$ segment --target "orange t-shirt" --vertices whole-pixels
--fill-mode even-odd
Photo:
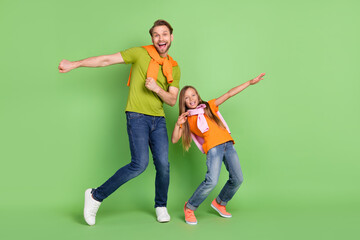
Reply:
[[[207,132],[203,133],[198,129],[197,124],[197,115],[192,116],[188,117],[188,121],[190,129],[191,132],[203,138],[204,139],[204,143],[202,146],[205,152],[205,154],[212,148],[216,146],[226,142],[231,141],[235,143],[233,139],[227,129],[223,128],[216,124],[216,122],[212,120],[205,114],[204,115],[208,125],[209,129]],[[219,117],[216,112],[218,112],[218,106],[215,105],[215,99],[208,101],[210,108],[214,114],[218,117]]]

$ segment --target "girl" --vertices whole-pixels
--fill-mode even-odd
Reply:
[[[234,141],[226,124],[218,110],[218,106],[223,103],[231,97],[239,93],[249,86],[257,83],[261,80],[263,80],[264,72],[257,77],[236,87],[233,88],[223,95],[216,99],[206,102],[201,99],[196,89],[191,86],[186,86],[181,90],[179,100],[179,116],[172,134],[172,142],[175,143],[182,137],[183,147],[188,150],[191,142],[191,138],[196,142],[201,151],[207,155],[206,161],[207,167],[207,172],[204,180],[185,204],[184,209],[186,223],[191,224],[198,224],[194,212],[216,186],[219,177],[222,162],[224,162],[225,166],[229,173],[229,178],[219,195],[212,201],[211,206],[223,217],[230,218],[232,215],[226,211],[226,204],[234,195],[240,186],[243,180],[242,172],[236,151],[233,146]]]

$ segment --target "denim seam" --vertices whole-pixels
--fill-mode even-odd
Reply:
[[[227,204],[227,202],[222,201],[219,196],[216,198],[217,203],[223,206],[226,206]]]

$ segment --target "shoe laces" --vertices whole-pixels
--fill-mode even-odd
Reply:
[[[95,217],[100,205],[101,204],[99,204],[96,202],[95,201],[91,201],[91,206],[89,210],[89,213],[90,215]]]
[[[190,218],[195,218],[195,216],[194,211],[190,209],[186,209],[185,212],[187,217]]]
[[[227,214],[229,213],[226,211],[226,206],[220,205],[220,204],[217,206],[220,211]]]
[[[169,215],[166,207],[157,207],[157,211],[156,211],[159,216],[165,216]]]

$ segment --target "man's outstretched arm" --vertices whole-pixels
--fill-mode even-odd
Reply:
[[[65,59],[61,61],[58,68],[60,73],[65,73],[79,67],[103,67],[108,66],[114,64],[124,63],[124,61],[120,53],[120,52],[117,53],[109,55],[104,55],[93,57],[92,57],[77,61],[73,61],[73,62],[66,60]]]

